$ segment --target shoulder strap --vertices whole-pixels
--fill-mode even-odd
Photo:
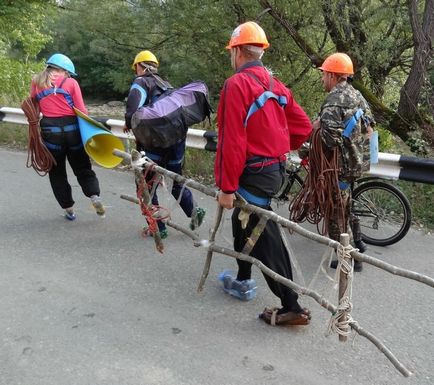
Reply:
[[[157,86],[164,91],[166,91],[169,89],[175,88],[168,82],[169,81],[164,80],[157,74],[151,73],[152,77],[155,79],[156,83]]]
[[[270,80],[268,89],[258,78],[257,76],[247,71],[245,73],[259,83],[265,90],[258,98],[256,98],[249,108],[247,115],[244,122],[244,127],[246,127],[249,118],[256,112],[264,106],[266,102],[270,99],[274,99],[278,102],[280,106],[284,108],[287,104],[287,100],[286,96],[281,96],[277,95],[272,91],[273,87],[273,78],[271,74],[269,74]]]
[[[145,102],[147,97],[147,93],[145,89],[143,87],[136,83],[133,83],[130,89],[130,91],[134,89],[136,89],[139,91],[140,95],[140,99],[138,107],[142,107],[143,106]]]
[[[344,132],[343,130],[342,136],[346,137],[350,137],[358,121],[363,115],[364,113],[362,109],[358,109],[352,117],[350,118],[344,123],[345,125]]]
[[[36,98],[38,102],[45,97],[46,97],[53,94],[62,94],[65,98],[69,106],[73,109],[74,105],[71,95],[68,92],[61,88],[67,78],[64,78],[59,87],[60,88],[58,88],[54,86],[50,88],[44,90],[38,93],[35,97]]]

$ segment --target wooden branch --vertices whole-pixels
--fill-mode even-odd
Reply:
[[[213,253],[212,249],[208,249],[205,263],[203,271],[200,280],[197,290],[198,292],[202,292],[206,279],[208,276],[211,263],[212,259],[212,255]],[[212,243],[216,240],[215,239],[218,229],[220,225],[223,213],[223,207],[219,205],[217,205],[217,210],[215,222],[210,237],[209,242]]]
[[[337,311],[336,307],[320,294],[315,291],[299,285],[290,280],[283,277],[267,267],[257,259],[248,255],[211,243],[208,244],[208,248],[215,252],[234,258],[249,262],[258,267],[262,272],[283,285],[290,288],[300,294],[306,295],[312,298],[321,306],[333,314]],[[350,324],[350,325],[353,330],[373,343],[391,362],[395,367],[403,376],[408,377],[412,374],[396,357],[387,347],[387,346],[371,333],[365,330],[355,321]],[[194,242],[195,246],[204,246],[205,241],[199,241],[197,234],[196,234],[185,228],[168,220],[167,225],[178,230],[191,238]]]
[[[339,305],[347,290],[348,284],[348,271],[341,268],[339,274],[338,301]],[[340,240],[344,248],[349,246],[349,234],[343,232],[340,236]],[[342,322],[344,323],[348,321],[348,313],[344,312],[338,320],[338,322]],[[343,258],[346,263],[352,264],[351,259],[346,252]],[[347,342],[347,335],[339,334],[339,340],[343,342]],[[339,262],[338,265],[339,268]]]
[[[143,185],[141,198],[143,203],[148,209],[152,208],[152,200],[148,190],[148,187],[143,175],[142,170],[138,168],[134,169],[135,176],[135,180],[136,186]],[[154,232],[152,234],[156,248],[158,252],[163,253],[164,251],[164,245],[157,227],[157,230]],[[137,151],[133,153],[131,158],[132,162],[137,161],[140,155]]]
[[[243,210],[249,211],[273,221],[309,239],[333,248],[336,250],[339,246],[339,242],[330,239],[330,238],[317,234],[305,229],[296,223],[282,217],[275,213],[253,205],[236,200],[233,206],[243,208]],[[434,288],[434,279],[428,276],[392,265],[366,254],[353,250],[350,255],[358,261],[365,262],[382,269],[394,275],[400,276],[420,282]],[[205,186],[196,181],[190,180],[180,175],[167,170],[150,161],[145,160],[137,166],[133,162],[131,167],[153,167],[153,171],[160,173],[174,179],[181,184],[188,182],[188,186],[193,188],[215,199],[217,195],[217,190]],[[131,162],[131,154],[115,149],[112,154]]]
[[[268,0],[259,0],[260,5],[265,9],[269,8],[269,12],[272,17],[285,29],[292,38],[297,45],[307,56],[312,63],[317,67],[321,66],[323,62],[323,58],[318,55],[317,53],[298,32],[295,27],[290,24],[284,17],[284,16],[273,7],[271,5]]]
[[[394,354],[375,336],[361,327],[356,321],[350,324],[352,329],[356,331],[360,335],[366,338],[374,344],[389,360],[401,374],[405,377],[410,377],[413,373],[407,369],[403,364],[401,364]]]
[[[196,247],[207,247],[211,253],[216,252],[231,257],[249,262],[259,268],[263,273],[268,275],[274,280],[290,288],[300,294],[309,296],[315,300],[320,306],[326,309],[333,314],[337,311],[337,307],[332,304],[318,292],[302,286],[274,272],[257,259],[248,255],[220,246],[206,240],[201,241],[196,233],[170,220],[165,223],[166,225],[175,229],[190,237],[193,241]],[[366,331],[354,321],[350,325],[356,332],[370,341],[380,350],[406,378],[412,374],[379,339],[372,334]],[[121,198],[137,204],[139,204],[139,199],[125,195],[121,195]]]

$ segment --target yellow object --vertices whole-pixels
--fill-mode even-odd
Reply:
[[[111,168],[115,167],[121,163],[122,159],[112,154],[114,149],[118,149],[122,151],[125,151],[123,143],[120,139],[111,133],[106,127],[74,107],[74,110],[77,116],[82,140],[86,153],[98,164],[106,168]]]
[[[325,59],[322,65],[319,69],[327,72],[342,74],[346,74],[350,75],[354,74],[353,64],[351,58],[347,55],[343,53],[334,53]]]
[[[156,57],[153,53],[148,50],[144,50],[144,51],[139,52],[135,57],[134,61],[132,65],[132,69],[135,70],[136,63],[137,64],[141,62],[150,62],[155,63],[158,67],[159,63]]]
[[[229,43],[226,47],[226,49],[231,49],[237,46],[244,45],[253,45],[261,47],[264,49],[268,48],[270,45],[268,41],[265,33],[263,29],[255,22],[249,21],[238,26],[233,32]]]

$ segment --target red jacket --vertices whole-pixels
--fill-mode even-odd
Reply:
[[[310,119],[294,99],[290,91],[278,79],[273,78],[273,92],[279,96],[286,96],[287,104],[283,109],[275,99],[269,99],[262,108],[250,116],[245,129],[244,124],[250,106],[264,91],[269,89],[270,79],[269,72],[265,69],[260,61],[254,61],[246,64],[226,81],[221,92],[217,113],[218,135],[217,153],[214,171],[216,184],[224,193],[233,193],[239,188],[238,182],[247,160],[253,156],[259,156],[277,158],[299,147],[309,136],[312,130]],[[247,72],[253,73],[264,86],[261,86],[257,80],[246,74]]]
[[[41,113],[46,117],[75,116],[75,112],[71,108],[62,94],[53,94],[41,99],[39,104]],[[72,78],[66,78],[61,88],[68,92],[71,96],[75,107],[87,115],[87,110],[85,106],[80,88],[78,82]],[[36,87],[34,83],[31,84],[31,98],[43,90]],[[62,82],[65,78],[62,76],[58,75],[53,82],[56,87],[59,87]]]

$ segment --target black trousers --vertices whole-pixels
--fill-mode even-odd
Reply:
[[[257,241],[250,254],[261,262],[266,266],[285,278],[292,280],[293,278],[289,255],[281,237],[278,224],[269,220]],[[282,170],[267,173],[265,169],[261,173],[253,174],[246,171],[240,179],[244,188],[248,189],[253,194],[261,194],[261,196],[271,196],[279,190],[282,182]],[[273,294],[280,298],[282,306],[286,311],[300,312],[302,309],[298,302],[298,294],[291,289],[275,281],[264,273],[264,277]],[[242,229],[238,215],[241,209],[235,208],[232,217],[232,228],[234,239],[234,250],[238,252],[242,251],[247,239],[251,234],[254,228],[259,221],[259,217],[255,214],[251,214],[246,229]],[[238,267],[239,268],[237,278],[239,280],[251,279],[251,263],[237,259]],[[271,206],[266,209],[271,210]]]
[[[49,179],[55,197],[61,207],[65,209],[73,206],[75,202],[73,200],[71,187],[68,181],[66,169],[66,159],[67,159],[85,196],[100,195],[99,183],[95,173],[92,169],[90,160],[84,149],[77,123],[76,129],[71,130],[71,122],[61,118],[45,118],[41,120],[42,137],[47,147],[54,157],[57,163],[49,173]],[[63,130],[67,125],[68,131]],[[50,127],[55,127],[56,129]]]
[[[161,148],[152,148],[146,149],[140,142],[136,141],[136,147],[138,151],[145,151],[146,155],[158,165],[168,170],[176,173],[182,176],[183,170],[183,161],[184,159],[186,142],[182,141],[165,149]],[[191,190],[175,181],[173,181],[171,193],[174,198],[178,200],[180,196],[179,205],[186,215],[186,216],[190,218],[196,205]],[[149,183],[154,178],[155,174],[154,172],[149,172],[143,171],[146,175],[146,182]],[[152,197],[152,205],[159,205],[157,191],[155,191]],[[166,225],[161,221],[157,221],[159,231],[166,230]]]

